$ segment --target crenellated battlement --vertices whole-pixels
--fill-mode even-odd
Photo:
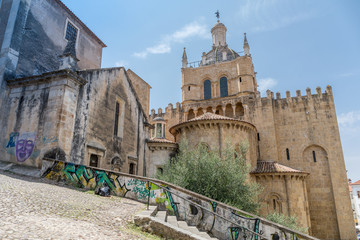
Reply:
[[[332,86],[328,85],[323,93],[319,85],[316,89],[316,93],[312,94],[311,90],[310,88],[306,88],[305,92],[307,93],[304,95],[301,94],[301,90],[296,90],[295,94],[296,95],[292,97],[290,91],[286,91],[285,96],[285,98],[282,98],[280,92],[276,92],[275,97],[273,92],[269,90],[266,91],[266,96],[262,97],[260,92],[257,92],[257,99],[262,102],[271,99],[271,100],[280,101],[294,102],[298,103],[302,101],[317,100],[326,100],[328,101],[333,99],[332,96]]]
[[[162,108],[158,108],[158,110],[156,113],[155,109],[151,109],[150,120],[154,119],[155,117],[159,117],[170,116],[175,115],[180,113],[182,109],[181,103],[179,102],[176,103],[176,108],[174,108],[172,103],[169,103],[167,107],[166,106],[164,113]]]

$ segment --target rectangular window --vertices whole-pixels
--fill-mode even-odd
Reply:
[[[65,37],[68,41],[72,41],[76,42],[78,30],[73,24],[68,21],[67,24],[66,32]]]
[[[117,136],[118,136],[119,119],[120,110],[120,106],[119,102],[116,102],[115,113],[114,131],[114,135]]]
[[[161,123],[157,123],[156,126],[156,136],[157,138],[161,138],[162,136],[162,124]]]
[[[313,161],[316,162],[316,155],[315,151],[312,151],[313,157]]]
[[[258,141],[260,141],[260,134],[258,132],[257,135]]]
[[[357,191],[357,195],[359,199],[360,197],[360,191]]]

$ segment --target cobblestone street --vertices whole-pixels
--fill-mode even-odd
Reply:
[[[101,197],[96,195],[92,192],[84,192],[62,185],[64,184],[51,182],[47,180],[20,176],[0,171],[0,239],[147,239],[147,237],[140,232],[127,224],[132,220],[133,215],[145,208],[144,204],[123,198],[115,197]]]

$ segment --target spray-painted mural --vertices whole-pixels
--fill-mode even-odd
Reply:
[[[9,150],[7,152],[11,155],[12,155],[16,156],[16,160],[19,162],[24,162],[31,157],[34,158],[38,157],[40,153],[40,150],[36,150],[35,147],[37,143],[37,136],[35,132],[22,132],[24,133],[16,132],[11,132],[9,135],[9,139],[5,147],[5,148]],[[53,137],[44,137],[38,142],[44,146],[51,143],[57,142],[58,140],[56,136],[51,136]]]
[[[33,153],[35,147],[36,141],[36,133],[34,132],[25,132],[20,134],[19,132],[11,132],[9,136],[9,140],[6,146],[10,151],[9,152],[16,155],[16,158],[18,162],[25,162]],[[15,153],[13,152],[12,148],[15,148]]]
[[[305,235],[297,234],[287,229],[268,222],[264,219],[256,218],[240,210],[232,208],[215,201],[202,197],[201,196],[163,182],[138,176],[131,176],[116,172],[108,171],[81,165],[60,161],[43,160],[42,176],[54,180],[63,180],[72,185],[82,188],[91,189],[95,190],[105,186],[109,187],[112,195],[129,198],[146,203],[147,202],[154,205],[158,205],[159,210],[169,210],[169,213],[175,215],[178,220],[186,221],[191,226],[196,226],[200,230],[205,231],[220,239],[237,240],[246,239],[248,240],[273,239],[275,233],[281,233],[278,238],[283,240],[314,239]]]

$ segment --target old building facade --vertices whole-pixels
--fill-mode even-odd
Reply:
[[[331,86],[327,86],[324,92],[318,86],[314,94],[307,88],[303,96],[299,89],[293,97],[288,90],[285,97],[281,97],[280,93],[275,94],[269,90],[263,98],[257,90],[257,82],[248,41],[245,33],[243,50],[241,54],[229,48],[226,42],[226,26],[218,21],[211,30],[213,42],[211,51],[203,53],[201,61],[189,64],[185,49],[182,58],[182,103],[177,103],[175,109],[171,103],[163,113],[161,108],[158,112],[151,111],[150,122],[156,124],[161,117],[164,136],[152,134],[157,140],[162,137],[177,144],[185,137],[190,145],[206,144],[211,150],[221,150],[226,138],[235,145],[245,141],[250,145],[246,158],[252,169],[251,178],[263,186],[264,190],[260,197],[262,204],[260,212],[265,215],[273,211],[297,216],[303,226],[308,228],[310,234],[321,239],[353,239],[355,231],[353,222],[344,161]],[[161,161],[157,158],[157,165]]]
[[[5,137],[0,140],[0,160],[32,166],[41,167],[42,158],[50,158],[141,175],[146,175],[146,142],[149,125],[148,120],[150,86],[130,69],[126,70],[122,67],[117,68],[101,69],[102,48],[107,46],[59,0],[32,1],[28,0],[5,0],[0,2],[0,44],[1,48],[0,63],[0,106],[1,110],[0,125],[1,134]]]
[[[283,99],[279,93],[266,92],[266,96],[261,96],[257,89],[257,82],[248,41],[244,35],[244,50],[241,54],[228,47],[226,40],[227,28],[218,21],[211,30],[213,41],[211,51],[203,53],[201,60],[196,65],[188,63],[185,48],[182,61],[182,103],[169,104],[164,112],[152,110],[149,117],[150,86],[133,71],[122,67],[101,69],[102,48],[107,46],[59,0],[0,0],[0,133],[0,160],[25,165],[41,167],[42,159],[48,158],[139,175],[154,176],[176,152],[179,141],[186,138],[191,145],[206,144],[210,150],[221,150],[228,139],[236,146],[246,141],[249,145],[246,159],[253,169],[249,178],[264,186],[264,191],[260,197],[262,201],[261,213],[266,214],[274,211],[297,216],[304,227],[308,227],[310,234],[323,239],[354,239],[354,230],[345,169],[332,91],[329,85],[324,92],[319,87],[313,94],[309,88],[303,96],[299,90],[294,97],[288,91]]]

